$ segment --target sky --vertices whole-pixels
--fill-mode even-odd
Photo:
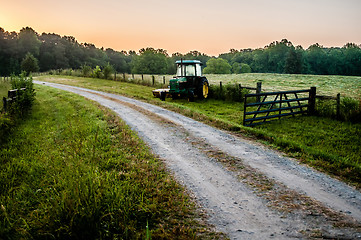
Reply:
[[[185,53],[195,50],[214,56],[227,52],[231,49],[262,48],[275,41],[287,39],[295,45],[300,45],[305,48],[315,43],[328,47],[340,47],[349,42],[361,44],[361,0],[187,0],[49,0],[0,0],[0,26],[7,31],[14,31],[18,32],[24,27],[31,27],[40,34],[44,32],[75,37],[81,43],[93,43],[98,47],[111,48],[118,51],[137,50],[148,47],[166,49],[170,55],[175,52]]]

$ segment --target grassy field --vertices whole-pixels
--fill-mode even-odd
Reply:
[[[31,115],[14,129],[6,144],[0,147],[0,239],[151,239],[175,239],[210,238],[216,236],[204,225],[194,219],[199,217],[189,198],[184,191],[165,170],[162,164],[127,126],[109,110],[104,109],[77,95],[36,84],[37,98]]]
[[[337,176],[361,188],[361,124],[354,124],[318,117],[301,117],[285,119],[253,128],[249,128],[241,126],[243,114],[243,104],[209,99],[205,101],[201,101],[189,102],[184,99],[180,99],[175,101],[168,99],[164,102],[152,96],[151,90],[155,88],[122,82],[116,82],[107,80],[57,76],[43,76],[39,79],[55,82],[78,86],[131,96],[167,108],[211,125],[237,133],[258,139],[277,148],[287,152],[292,156],[296,157],[301,161],[333,175]]]
[[[205,75],[211,84],[219,84],[220,80],[223,84],[232,83],[239,83],[243,86],[252,87],[256,87],[256,83],[260,81],[262,82],[262,89],[265,91],[282,91],[291,90],[308,89],[313,86],[317,88],[317,94],[319,95],[336,96],[339,92],[344,97],[349,97],[361,99],[361,77],[352,76],[320,75],[283,74],[259,73],[248,73],[244,74],[209,74]],[[158,83],[163,83],[163,75],[155,75],[155,81]],[[144,81],[152,82],[152,75],[143,75]],[[172,75],[165,75],[166,83],[172,78]],[[133,78],[140,80],[142,75],[136,74]],[[133,76],[130,74],[126,74],[126,79],[131,80]],[[122,78],[123,74],[118,74],[117,77]]]

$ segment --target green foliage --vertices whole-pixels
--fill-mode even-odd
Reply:
[[[232,73],[238,74],[241,73],[241,67],[240,63],[236,62],[235,61],[232,65]]]
[[[252,71],[251,67],[247,64],[243,63],[242,62],[240,67],[241,69],[240,73],[251,73]]]
[[[206,64],[207,64],[207,67],[205,67],[203,73],[206,74],[227,74],[231,73],[231,70],[232,66],[224,59],[220,58],[216,59],[217,58],[213,58],[209,60],[208,60]]]
[[[220,87],[220,85],[216,85],[214,84],[210,85],[210,87],[209,98],[221,100],[231,101],[238,102],[243,102],[244,100],[244,96],[249,93],[249,90],[248,90],[244,88],[239,88],[239,84],[233,84],[229,83],[224,86]]]
[[[361,122],[361,100],[359,100],[353,99],[349,97],[346,97],[341,99],[341,107],[340,109],[341,119],[348,121],[355,122]]]
[[[300,51],[296,51],[293,46],[289,49],[289,51],[286,58],[286,63],[284,72],[290,74],[300,74],[302,71],[302,54]]]
[[[14,76],[14,74],[11,78],[11,83],[12,89],[18,89],[16,101],[12,103],[9,111],[11,115],[18,115],[23,116],[27,111],[31,109],[32,106],[35,99],[35,90],[33,86],[32,77],[27,77],[25,72],[24,72],[18,76]],[[25,88],[25,91],[20,89]]]
[[[100,67],[98,66],[96,66],[93,70],[92,74],[90,75],[94,78],[101,78],[102,76],[102,71]]]
[[[109,61],[105,67],[104,65],[103,71],[102,71],[104,79],[108,79],[110,78],[112,73],[114,73],[114,69],[112,65],[109,64]]]
[[[39,35],[31,27],[23,28],[19,34],[15,32],[6,32],[0,26],[0,75],[8,76],[12,73],[20,73],[20,63],[29,51],[37,60],[41,71],[46,71],[58,69],[80,69],[82,65],[86,64],[93,68],[97,66],[105,67],[108,63],[113,66],[114,70],[121,73],[170,74],[175,74],[175,61],[180,59],[199,60],[207,67],[207,62],[212,57],[197,51],[191,51],[185,54],[174,53],[170,58],[165,49],[141,48],[138,55],[135,51],[123,51],[119,52],[109,48],[105,50],[96,48],[93,44],[85,43],[81,44],[73,37],[47,33]],[[233,73],[240,73],[238,64],[248,64],[253,72],[262,73],[288,73],[293,74],[298,73],[323,75],[327,74],[361,76],[361,47],[354,43],[346,43],[342,48],[336,47],[327,48],[317,43],[304,50],[301,46],[295,46],[285,38],[271,43],[263,48],[257,49],[243,49],[239,50],[231,49],[229,53],[220,54],[218,58],[226,60],[231,67]],[[212,66],[206,73],[217,73],[216,69]],[[230,73],[227,68],[218,71],[224,73]]]
[[[135,57],[133,60],[132,65],[132,73],[147,74],[166,74],[168,70],[168,66],[167,55],[166,51],[165,51],[161,49],[145,48],[147,49],[141,49],[140,51],[140,55]]]
[[[27,76],[28,75],[33,72],[37,72],[39,71],[38,60],[29,52],[28,52],[23,60],[22,59],[21,66],[21,70],[26,72]]]
[[[343,97],[345,98],[341,98],[340,107],[340,112],[338,117],[337,114],[337,104],[336,100],[318,100],[316,105],[317,109],[317,114],[320,116],[327,117],[340,120],[343,121],[348,121],[356,123],[361,123],[361,104],[360,100],[358,100],[348,97]]]
[[[90,66],[85,64],[84,65],[83,64],[81,68],[82,76],[85,77],[90,77],[91,75],[92,70]]]

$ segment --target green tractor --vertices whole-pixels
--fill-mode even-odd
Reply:
[[[197,60],[180,60],[176,61],[177,67],[177,73],[175,77],[170,80],[170,85],[169,89],[161,89],[153,91],[154,96],[159,96],[164,102],[166,95],[170,95],[174,99],[187,97],[189,101],[194,101],[195,97],[197,97],[200,99],[204,99],[208,97],[209,83],[206,77],[202,76],[202,72],[201,67],[202,63]]]

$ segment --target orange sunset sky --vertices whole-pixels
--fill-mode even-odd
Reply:
[[[272,42],[286,38],[295,45],[301,45],[306,48],[315,43],[330,47],[342,46],[349,41],[361,45],[361,0],[231,0],[129,0],[30,0],[0,0],[0,26],[7,31],[18,31],[23,27],[29,26],[39,33],[56,33],[60,35],[74,36],[79,42],[93,43],[98,47],[111,48],[118,50],[138,50],[146,47],[161,48],[167,50],[170,54],[176,52],[186,53],[194,49],[215,56],[221,53],[227,52],[231,49],[260,48]]]

